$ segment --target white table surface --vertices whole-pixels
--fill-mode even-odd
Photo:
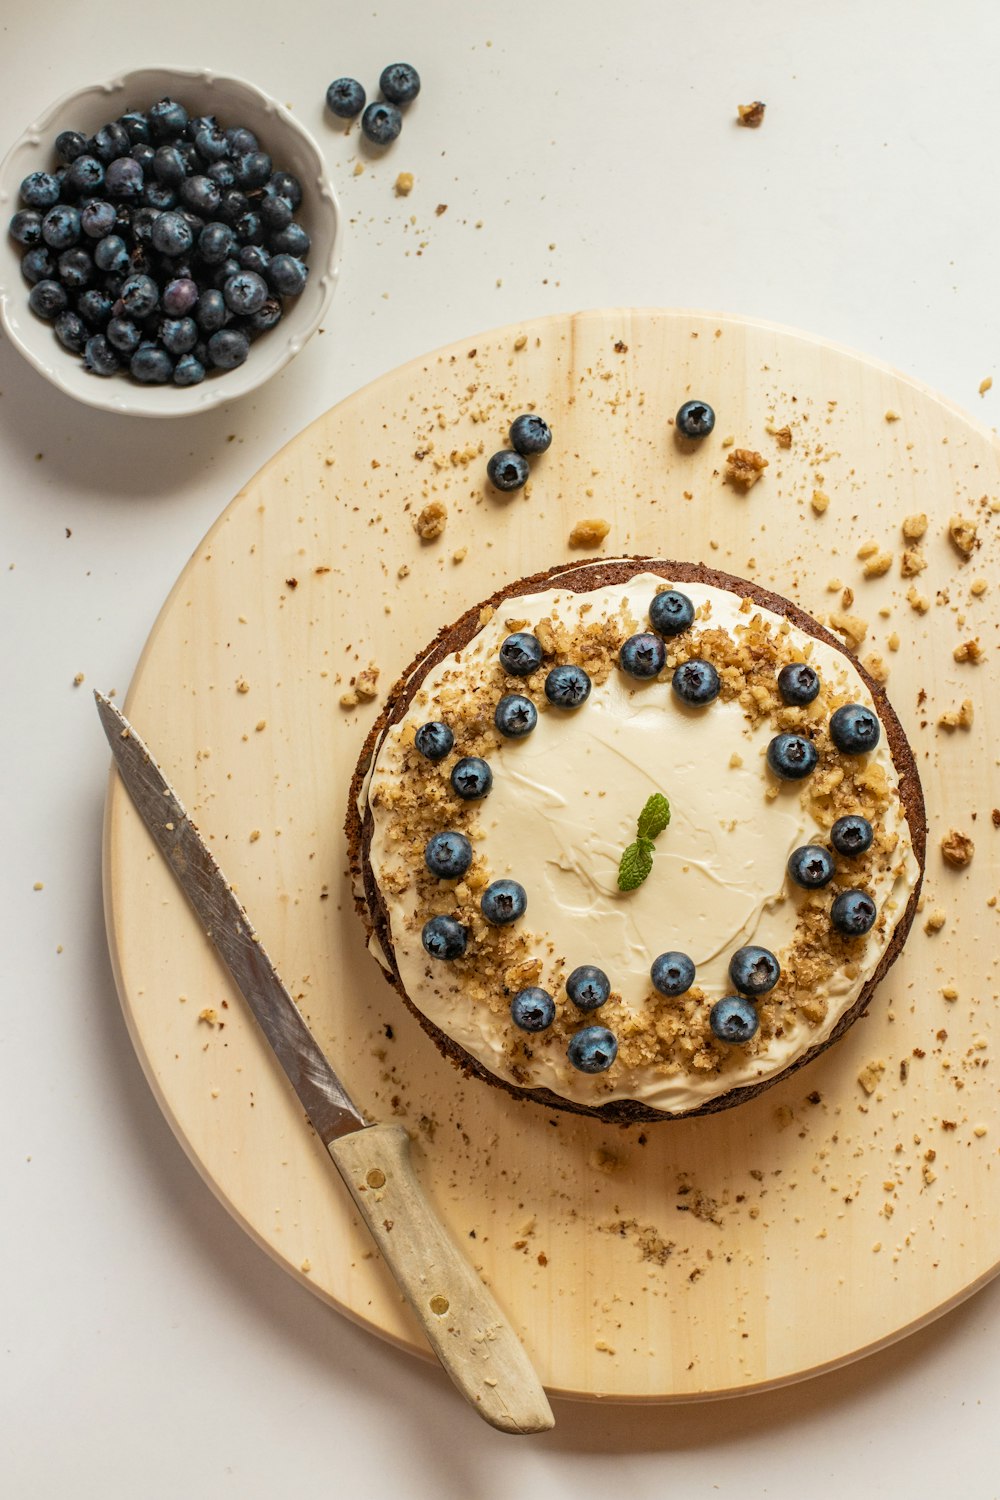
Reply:
[[[362,1333],[291,1280],[234,1224],[188,1162],[150,1096],[121,1020],[106,949],[100,887],[100,829],[108,759],[89,688],[124,691],[161,602],[207,527],[262,461],[317,414],[384,370],[447,341],[542,313],[611,304],[688,306],[772,318],[884,358],[994,422],[1000,387],[980,398],[979,382],[995,370],[1000,324],[997,80],[1000,16],[979,0],[835,0],[827,6],[738,0],[502,1],[176,0],[161,8],[99,0],[9,0],[0,15],[0,150],[56,95],[119,69],[164,62],[205,65],[247,76],[289,104],[323,144],[349,220],[342,279],[326,329],[264,393],[182,425],[102,417],[56,394],[0,341],[0,568],[3,826],[0,1333],[0,1488],[6,1496],[161,1500],[318,1494],[532,1500],[606,1496],[859,1497],[996,1497],[1000,1290],[997,1282],[920,1334],[841,1372],[773,1393],[698,1406],[637,1408],[557,1403],[553,1433],[517,1440],[491,1432],[459,1402],[442,1373]],[[425,85],[393,151],[355,177],[356,144],[322,114],[326,83],[346,72],[373,86],[384,63],[414,61]],[[762,130],[734,128],[735,105],[760,96],[769,106]],[[411,198],[396,199],[391,184],[404,168],[417,178]]]

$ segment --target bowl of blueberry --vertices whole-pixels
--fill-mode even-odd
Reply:
[[[67,94],[24,132],[0,165],[0,320],[11,341],[35,369],[63,391],[91,406],[128,415],[179,416],[205,410],[253,391],[288,363],[322,322],[336,285],[342,221],[319,147],[288,111],[248,82],[203,71],[150,68]]]

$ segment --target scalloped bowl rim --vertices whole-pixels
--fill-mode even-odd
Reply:
[[[11,343],[38,373],[70,397],[94,408],[118,414],[159,418],[189,416],[238,399],[258,389],[292,360],[325,318],[339,275],[343,228],[342,212],[319,146],[307,129],[280,103],[248,80],[204,68],[163,67],[138,68],[63,94],[20,134],[0,162],[0,215],[4,216],[0,254],[0,324]],[[30,312],[18,249],[6,233],[6,216],[16,210],[19,185],[32,152],[50,148],[54,131],[71,127],[69,117],[75,107],[123,93],[131,104],[148,95],[150,104],[171,90],[182,96],[184,87],[231,92],[236,112],[241,106],[273,118],[308,160],[311,175],[303,184],[309,208],[307,217],[313,243],[307,287],[278,327],[254,342],[246,364],[191,387],[136,385],[125,377],[100,378],[87,371],[80,360],[58,344],[51,326]],[[265,141],[278,167],[282,169],[280,142]],[[313,309],[295,321],[308,295]]]

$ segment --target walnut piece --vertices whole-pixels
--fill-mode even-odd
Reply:
[[[927,565],[926,560],[920,551],[914,548],[906,548],[901,554],[901,576],[905,578],[916,577]]]
[[[983,651],[978,639],[972,639],[957,646],[953,652],[953,659],[958,663],[968,663],[972,665],[977,665],[982,661]]]
[[[924,924],[924,930],[928,935],[932,935],[938,932],[944,927],[946,920],[946,912],[940,908],[935,908],[926,918]]]
[[[958,728],[969,729],[973,726],[974,715],[973,702],[969,699],[964,699],[958,710],[949,710],[942,713],[937,722],[939,727],[951,732]]]
[[[912,541],[921,539],[927,531],[928,519],[926,513],[914,513],[904,518],[902,525],[902,532],[905,539]]]
[[[571,530],[568,541],[570,547],[583,548],[598,547],[610,531],[610,523],[600,518],[590,518],[577,521]]]
[[[949,537],[953,545],[963,558],[969,558],[978,544],[976,521],[955,514],[950,520],[948,530]]]
[[[866,561],[863,570],[863,577],[868,578],[883,577],[890,569],[893,562],[893,554],[889,552],[878,552]]]
[[[829,623],[832,629],[842,636],[849,650],[856,651],[858,647],[866,637],[868,628],[867,622],[857,616],[841,612],[833,612],[829,618]]]
[[[974,852],[974,843],[968,835],[953,829],[941,840],[941,852],[946,863],[954,868],[964,868],[971,862]]]
[[[741,448],[736,448],[727,454],[725,478],[731,483],[740,487],[745,491],[749,490],[761,476],[768,463],[758,451]]]
[[[447,508],[441,500],[435,500],[425,505],[416,518],[414,523],[416,531],[423,541],[428,541],[434,539],[441,535],[445,528],[447,520]]]
[[[766,107],[764,102],[757,100],[747,105],[738,105],[738,124],[744,127],[756,129],[760,126],[764,119]]]
[[[825,513],[829,506],[830,501],[828,495],[818,489],[813,491],[811,502],[811,506],[814,512],[818,515]]]
[[[412,172],[399,172],[394,184],[394,190],[397,196],[408,196],[412,190],[414,183],[414,177]]]
[[[858,1081],[865,1093],[871,1095],[876,1089],[885,1071],[886,1065],[883,1060],[873,1060],[866,1064],[858,1074]]]
[[[368,701],[375,698],[377,694],[377,682],[380,672],[379,666],[372,662],[358,674],[355,683],[355,692],[359,700]]]

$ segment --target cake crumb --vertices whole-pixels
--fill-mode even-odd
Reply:
[[[892,652],[898,652],[900,645],[900,638],[897,632],[893,631],[886,640],[887,648]]]
[[[826,512],[830,504],[829,496],[821,490],[814,489],[811,499],[811,506],[815,514],[820,515]]]
[[[902,523],[902,533],[905,539],[912,541],[919,540],[925,535],[928,525],[928,518],[926,513],[915,513],[905,517]]]
[[[757,482],[769,462],[757,451],[741,448],[735,448],[726,456],[726,480],[747,492]]]
[[[596,518],[577,520],[570,533],[568,541],[570,547],[581,548],[589,548],[599,546],[610,531],[610,523],[602,519]]]
[[[953,659],[958,663],[968,663],[976,666],[981,662],[983,655],[982,648],[978,639],[972,639],[961,644],[953,649]]]
[[[307,1257],[300,1262],[300,1269],[303,1274],[309,1274],[312,1269],[311,1262]]]
[[[457,565],[464,561],[468,553],[468,549],[465,545],[454,551],[452,555],[452,562]]]
[[[939,727],[950,733],[959,728],[968,730],[972,727],[974,716],[973,702],[969,699],[964,699],[957,710],[948,710],[941,714],[937,722]]]
[[[217,1011],[212,1007],[205,1007],[199,1014],[197,1018],[198,1022],[213,1027],[218,1023]]]
[[[375,698],[377,694],[377,680],[380,674],[380,668],[374,662],[370,662],[367,667],[358,674],[355,684],[355,692],[358,700],[369,701]]]
[[[419,513],[414,522],[415,529],[422,540],[427,541],[432,540],[441,535],[445,528],[447,520],[447,508],[441,500],[436,500],[428,503]]]
[[[236,681],[236,689],[239,694],[247,694],[250,690],[248,682],[245,679],[241,678]]]
[[[889,669],[883,657],[876,652],[869,652],[863,659],[862,664],[874,680],[884,685],[889,675]]]
[[[858,1075],[858,1081],[865,1093],[869,1095],[874,1093],[885,1071],[886,1065],[884,1061],[880,1059],[870,1061],[861,1070]]]
[[[340,695],[339,702],[341,708],[348,710],[357,707],[359,701],[357,693],[354,689],[349,689]]]
[[[855,615],[851,615],[841,612],[833,612],[829,618],[830,627],[843,637],[850,651],[856,651],[867,635],[867,622]]]
[[[863,575],[866,579],[884,576],[891,568],[893,561],[893,554],[889,552],[880,552],[866,560],[863,570]]]
[[[974,854],[974,844],[971,838],[965,833],[952,829],[941,839],[941,852],[946,863],[953,868],[965,868],[971,861]]]
[[[766,105],[763,101],[755,100],[749,104],[743,105],[738,105],[737,123],[745,128],[756,129],[762,124],[765,115]]]
[[[980,396],[983,396],[992,388],[993,380],[992,376],[986,376],[980,383],[978,389]]]
[[[985,578],[976,578],[970,586],[970,593],[976,598],[980,597],[986,593],[989,584]]]
[[[901,564],[900,568],[901,576],[905,578],[913,578],[926,568],[927,563],[922,553],[917,548],[905,548],[901,555]]]
[[[955,548],[963,558],[968,559],[978,544],[976,521],[956,514],[951,518],[948,528],[949,538]]]
[[[356,161],[352,174],[356,177],[362,175],[364,171],[364,164],[360,161]]]
[[[400,565],[397,571],[397,578],[401,580],[407,578],[410,573],[410,566],[405,563]]]
[[[412,190],[414,183],[414,177],[413,173],[407,171],[403,171],[398,174],[394,184],[394,191],[397,196],[408,196]]]
[[[911,607],[919,614],[924,614],[928,612],[930,608],[930,601],[928,597],[919,593],[917,589],[911,585],[907,592],[906,598]]]
[[[893,423],[900,420],[900,414],[892,409],[887,409],[884,414],[884,420],[888,423]]]
[[[949,1002],[953,1002],[957,1000],[959,996],[958,989],[953,985],[946,985],[941,989],[942,998]]]
[[[78,672],[73,679],[73,686],[81,686],[85,680],[84,674],[82,672]]]
[[[924,930],[929,936],[938,933],[944,926],[946,921],[946,913],[944,909],[940,908],[935,908],[926,918],[924,924]]]
[[[730,757],[729,762],[730,768],[736,769],[742,767],[744,763],[743,758],[738,752],[733,752]]]

